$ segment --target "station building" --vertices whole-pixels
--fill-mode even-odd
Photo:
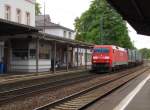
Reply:
[[[37,16],[36,17],[35,22],[36,26],[40,31],[41,32],[46,33],[53,36],[61,38],[68,40],[75,40],[75,31],[69,28],[63,26],[59,24],[53,23],[51,20],[50,16],[48,15],[39,15]],[[87,64],[89,65],[91,64],[91,60],[90,58],[91,54],[91,50],[89,49],[87,49],[87,53],[85,48],[79,47],[78,54],[79,54],[78,63],[79,66],[85,66],[85,56],[86,58],[85,52],[87,55],[88,59]],[[62,48],[65,46],[60,46],[62,45],[58,46],[57,47],[56,57],[56,61],[60,66],[61,67],[62,67],[66,65],[66,54],[65,52],[66,48]],[[68,54],[69,60],[69,65],[73,66],[77,66],[77,60],[76,62],[77,54],[77,48],[69,48],[70,52],[69,50],[69,56]],[[72,62],[74,63],[71,63]]]
[[[0,18],[15,22],[22,24],[25,24],[31,26],[35,26],[35,0],[0,0],[0,10],[1,10],[0,14]]]
[[[61,70],[67,70],[75,68],[79,68],[81,66],[85,66],[90,65],[90,53],[91,53],[90,49],[91,49],[93,45],[73,40],[75,38],[72,38],[73,34],[73,30],[69,30],[60,26],[59,28],[68,30],[65,32],[63,30],[63,35],[68,32],[68,36],[70,38],[60,36],[56,34],[48,28],[48,31],[42,31],[42,27],[39,31],[39,27],[35,27],[35,0],[20,0],[16,4],[16,0],[1,0],[0,3],[0,8],[4,10],[0,12],[0,63],[3,63],[5,66],[5,72],[20,72],[18,73],[25,72],[51,72],[49,71],[55,72],[60,69]],[[18,13],[18,9],[20,10]],[[69,31],[71,31],[71,34],[70,33]],[[53,32],[51,33],[48,32]]]
[[[60,37],[66,38],[74,40],[75,38],[75,31],[69,28],[63,26],[59,24],[53,23],[51,20],[51,19],[49,15],[37,15],[35,19],[35,23],[37,28],[40,29],[41,32],[53,35]]]

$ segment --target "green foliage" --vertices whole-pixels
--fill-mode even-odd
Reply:
[[[148,59],[150,58],[150,49],[144,48],[142,49],[140,49],[140,51],[142,54],[143,58]]]
[[[36,2],[35,5],[35,15],[40,15],[41,13],[41,9],[40,4]]]
[[[128,33],[125,21],[123,21],[122,17],[104,0],[93,0],[91,4],[89,9],[81,15],[81,17],[75,19],[75,23],[76,35],[76,40],[98,44],[102,44],[101,43],[105,44],[116,45],[127,48],[134,48],[133,44],[132,44],[128,35]]]

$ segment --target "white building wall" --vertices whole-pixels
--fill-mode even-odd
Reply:
[[[87,65],[92,65],[91,61],[92,57],[92,53],[90,48],[89,50],[88,48],[87,53],[91,55],[90,58],[91,59],[87,59],[90,61],[87,61]]]
[[[74,40],[75,36],[74,32],[69,31],[67,30],[62,30],[62,35],[64,32],[65,31],[66,31],[66,38]],[[69,32],[71,32],[71,37],[69,36]]]
[[[62,32],[62,30],[60,29],[45,29],[45,33],[55,35],[61,37],[63,37]]]
[[[73,31],[71,39],[74,40],[75,40],[75,33]]]
[[[11,10],[11,21],[16,22],[17,22],[17,20],[16,9],[20,9],[21,11],[21,24],[26,24],[26,12],[29,12],[30,14],[30,24],[31,26],[35,26],[35,0],[0,0],[0,18],[5,19],[5,7],[6,5],[10,6]]]
[[[75,39],[75,35],[74,32],[69,31],[64,29],[45,29],[45,33],[55,35],[61,37],[70,39],[74,40]],[[66,38],[64,35],[64,31],[66,31]],[[69,32],[71,32],[71,39],[69,36]]]
[[[36,60],[20,60],[16,61],[11,61],[11,71],[14,72],[36,72]],[[50,71],[51,67],[51,60],[50,59],[48,60],[44,60],[40,59],[39,61],[38,72],[46,72]]]
[[[35,58],[31,59],[23,60],[13,60],[12,58],[12,54],[11,56],[11,60],[10,64],[11,63],[10,67],[10,71],[13,72],[36,72],[36,60]],[[38,72],[49,72],[51,68],[51,58],[47,59],[39,59],[38,66]],[[35,49],[36,47],[36,45],[34,41],[29,43],[29,48],[31,49]],[[51,50],[51,47],[48,48]]]
[[[86,50],[83,48],[79,48],[79,55],[78,60],[79,66],[86,66],[85,65],[85,54]],[[74,66],[77,66],[77,60],[75,54],[76,52],[77,54],[77,48],[75,48],[74,51],[73,55],[74,59],[73,57]],[[92,53],[90,49],[87,49],[87,54],[90,54],[91,56]],[[87,65],[91,65],[91,59],[88,59],[87,64]],[[82,57],[81,55],[82,53]],[[81,64],[82,64],[83,65],[81,65]]]
[[[75,36],[74,32],[63,29],[62,28],[61,33],[63,37],[74,40]],[[66,37],[64,35],[64,31],[66,31]],[[69,32],[71,32],[71,37],[69,36]]]

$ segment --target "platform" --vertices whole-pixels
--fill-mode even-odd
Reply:
[[[149,79],[142,89],[140,91],[132,100],[129,104],[125,109],[126,110],[150,110],[150,79]]]
[[[86,68],[79,68],[79,69],[67,71],[58,71],[55,73],[46,72],[44,73],[20,73],[22,74],[16,73],[12,73],[0,75],[0,85],[13,83],[16,82],[24,81],[29,80],[38,79],[43,78],[56,76],[60,76],[68,74],[72,74],[76,73],[85,72],[90,70],[89,68],[85,69]]]
[[[109,95],[98,101],[93,104],[89,107],[84,110],[150,110],[150,79],[147,78],[150,77],[150,72],[145,72],[145,73],[136,78],[123,86]],[[141,89],[139,89],[139,92],[133,96],[129,95],[133,92],[134,93],[135,88],[137,88],[146,78],[147,80],[145,84],[144,82],[144,87],[143,85]],[[127,100],[128,99],[130,100]]]

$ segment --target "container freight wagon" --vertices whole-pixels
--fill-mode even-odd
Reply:
[[[132,67],[143,63],[143,60],[142,55],[139,51],[134,49],[135,50],[127,49],[128,55],[128,67]]]
[[[107,71],[112,71],[112,69],[118,69],[122,67],[126,67],[128,64],[128,57],[127,50],[126,50],[123,48],[117,46],[111,45],[97,45],[95,46],[94,47],[92,57],[92,70]]]
[[[135,50],[127,49],[128,57],[128,67],[132,67],[135,66],[136,58]]]
[[[142,54],[137,50],[135,50],[135,59],[136,63],[134,64],[138,65],[143,63],[143,61]]]

